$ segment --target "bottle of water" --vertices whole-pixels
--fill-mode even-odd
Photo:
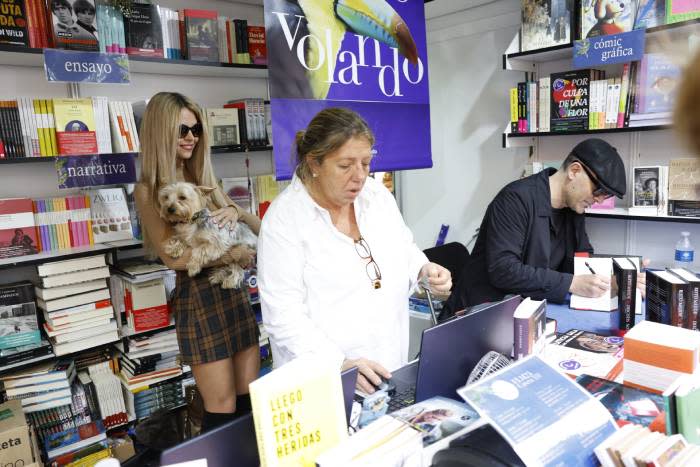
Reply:
[[[688,268],[692,268],[694,257],[694,249],[690,242],[689,236],[690,232],[685,231],[681,233],[681,239],[677,242],[675,252],[675,267],[680,268],[684,267]]]

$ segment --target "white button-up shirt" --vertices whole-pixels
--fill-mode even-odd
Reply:
[[[273,202],[263,218],[258,244],[258,276],[264,327],[269,334],[275,367],[301,355],[312,354],[331,359],[340,367],[344,359],[369,358],[391,371],[407,363],[409,328],[408,298],[417,281],[421,267],[429,261],[414,242],[412,234],[405,224],[392,195],[381,183],[369,177],[353,205],[359,230],[371,250],[372,255],[381,272],[381,288],[375,290],[367,272],[368,259],[361,259],[351,238],[336,229],[327,210],[319,206],[310,196],[300,179],[295,176],[292,182]]]

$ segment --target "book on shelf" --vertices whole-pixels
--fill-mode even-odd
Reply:
[[[458,390],[458,394],[485,419],[510,445],[526,465],[595,465],[594,448],[617,430],[616,425],[610,413],[590,394],[563,373],[550,366],[538,356],[530,356]]]
[[[38,239],[34,219],[32,201],[27,198],[12,198],[8,199],[0,199],[0,258],[6,258],[34,254],[38,253]]]
[[[28,14],[26,1],[20,0],[10,0],[3,4],[3,7],[0,12],[0,44],[26,47],[30,47],[29,33],[27,25]]]
[[[542,359],[561,371],[575,377],[583,374],[587,374],[613,380],[622,372],[623,364],[623,339],[615,336],[604,336],[591,332],[576,329],[572,329],[562,334],[559,334],[554,340],[546,345],[542,355]]]
[[[38,326],[36,306],[34,299],[33,285],[26,281],[12,284],[0,285],[0,350],[40,344],[41,338]]]
[[[689,285],[688,297],[685,301],[686,304],[685,323],[683,327],[694,330],[698,330],[698,317],[700,313],[700,278],[695,273],[684,268],[673,268],[668,270],[672,274],[678,277],[684,281]]]
[[[643,29],[660,26],[666,24],[665,3],[666,5],[666,0],[639,0],[637,12],[634,22],[634,29]]]
[[[105,255],[103,254],[99,254],[97,255],[65,260],[47,262],[37,265],[37,272],[40,277],[44,277],[62,274],[72,272],[83,271],[106,266]]]
[[[236,146],[240,145],[240,134],[238,118],[238,110],[229,108],[207,108],[205,111],[205,116],[209,133],[209,142],[211,146]]]
[[[547,304],[546,300],[536,300],[526,297],[518,306],[515,311],[513,316],[514,324],[514,355],[516,359],[523,358],[531,354],[538,354],[542,352],[546,343],[546,310]]]
[[[59,344],[58,343],[53,345],[54,353],[58,356],[69,354],[101,345],[114,342],[119,339],[119,335],[116,329],[105,333],[95,335],[81,340]]]
[[[574,35],[574,3],[570,0],[554,0],[550,2],[539,0],[521,0],[521,9],[520,50],[524,52],[571,43]]]
[[[576,377],[576,382],[588,391],[608,409],[619,426],[623,426],[631,423],[649,427],[651,431],[666,433],[666,412],[664,398],[658,394],[626,386],[620,383],[589,375],[585,374]]]
[[[92,98],[73,99],[67,98],[53,98],[54,120],[56,128],[56,137],[59,155],[71,155],[94,154],[98,152],[96,129]]]
[[[612,258],[613,268],[612,287],[617,297],[617,308],[619,312],[619,318],[617,331],[622,335],[634,326],[637,309],[641,310],[641,293],[637,288],[637,279],[639,271],[639,264],[637,260],[636,264],[630,257],[618,257]]]
[[[209,10],[189,9],[182,10],[184,21],[185,36],[187,55],[188,59],[198,61],[219,62],[218,39],[217,12]]]
[[[16,100],[2,100],[0,103],[0,122],[2,122],[2,126],[0,126],[0,159],[10,159],[26,157],[29,149],[21,127],[21,117],[20,108]]]
[[[636,325],[625,335],[624,378],[624,384],[659,394],[663,393],[679,376],[695,373],[698,367],[698,357],[700,350],[700,342],[697,338],[697,331],[667,325],[650,321],[642,321]]]
[[[108,101],[108,110],[113,150],[120,153],[131,152],[140,152],[140,144],[132,106],[130,102],[124,101]]]
[[[589,109],[590,81],[597,78],[599,74],[598,70],[582,69],[550,74],[551,88],[550,92],[551,108],[550,131],[558,132],[560,131],[587,130],[589,121],[588,113]]]
[[[44,360],[53,357],[51,346],[44,338],[38,344],[22,346],[13,348],[0,350],[0,372],[5,372],[20,365],[24,365]]]
[[[170,325],[170,312],[168,307],[166,290],[163,276],[145,281],[133,280],[117,275],[113,275],[110,280],[110,285],[112,292],[112,299],[118,316],[125,318],[125,334],[132,334],[160,328]]]
[[[101,420],[94,421],[71,429],[51,435],[45,439],[45,450],[47,457],[51,460],[58,456],[80,449],[92,444],[98,443],[106,438],[106,430]]]
[[[645,53],[640,63],[637,85],[638,89],[637,98],[635,102],[635,113],[647,113],[672,112],[674,103],[676,84],[681,76],[681,70],[679,65],[675,63],[664,53]]]
[[[248,53],[253,64],[263,65],[267,65],[267,57],[266,38],[265,27],[263,26],[247,25],[247,37]]]
[[[44,300],[46,302],[54,299],[61,298],[101,289],[106,288],[106,282],[104,278],[94,280],[49,288],[45,288],[37,285],[34,289],[37,298]]]
[[[133,234],[129,212],[124,191],[122,188],[104,188],[100,189],[89,190],[87,194],[90,198],[90,203],[92,223],[92,231],[95,243],[101,243],[115,241],[133,239]]]
[[[110,299],[109,289],[105,287],[100,289],[46,301],[37,298],[37,306],[48,313],[72,308],[91,303]],[[96,277],[109,277],[108,268],[98,268],[98,269],[77,273],[85,275],[91,273]],[[76,273],[69,273],[65,275],[75,276]],[[105,269],[107,270],[105,274]]]
[[[85,3],[87,3],[92,12],[92,16],[91,23],[79,22],[77,18],[81,17],[86,18],[81,9],[81,15],[74,14],[72,5],[67,2],[52,2],[47,5],[51,13],[51,25],[53,33],[53,40],[56,48],[86,51],[98,51],[97,29],[93,23],[96,9],[95,8],[94,0],[86,0]]]
[[[126,48],[126,53],[130,55],[153,57],[164,57],[163,36],[163,32],[161,24],[161,19],[158,10],[158,5],[141,3],[131,3],[124,11],[124,21]]]
[[[697,4],[693,2],[686,2],[679,0],[666,0],[666,20],[668,24],[684,21],[688,21],[700,17],[700,9],[698,9]]]
[[[637,12],[637,2],[611,3],[592,0],[585,0],[580,3],[580,38],[589,38],[632,31],[634,24],[634,19]]]
[[[58,332],[65,329],[70,329],[91,322],[102,321],[106,318],[113,316],[113,308],[109,299],[65,309],[59,310],[49,313],[44,313],[44,317],[46,321],[45,329],[49,332]]]
[[[629,210],[629,215],[647,215],[654,216],[666,214],[668,202],[668,167],[664,166],[638,166],[633,168],[634,174],[634,188],[632,205]]]
[[[673,159],[669,162],[668,177],[668,207],[667,214],[672,216],[695,217],[700,217],[700,183],[697,178],[700,177],[700,164],[697,160],[690,158],[684,159]]]
[[[254,381],[250,385],[250,394],[258,448],[261,464],[265,466],[286,466],[307,465],[312,466],[317,456],[322,452],[342,442],[347,436],[346,417],[340,375],[336,366],[327,361],[310,357],[302,357],[291,361]],[[300,446],[298,441],[289,438],[285,439],[274,435],[283,427],[293,430],[297,433],[312,437],[313,441]]]
[[[72,360],[66,359],[58,359],[58,360],[34,366],[28,369],[15,372],[11,374],[0,377],[5,389],[20,387],[67,380],[74,370],[74,364]]]
[[[223,191],[231,200],[243,209],[253,214],[256,214],[257,201],[255,195],[254,180],[247,177],[238,177],[234,178],[222,178],[221,181]]]

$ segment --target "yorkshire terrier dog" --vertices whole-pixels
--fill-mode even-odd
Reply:
[[[242,244],[252,249],[256,248],[257,237],[246,224],[238,221],[233,229],[221,228],[214,222],[207,205],[208,196],[215,189],[182,182],[178,182],[161,187],[158,196],[161,217],[173,225],[175,234],[164,242],[164,252],[174,258],[181,257],[187,247],[191,247],[191,257],[187,264],[187,270],[190,277],[196,276],[205,264],[221,258],[231,247]],[[221,284],[221,287],[227,289],[240,287],[244,274],[242,267],[235,263],[215,268],[208,277],[212,284]]]

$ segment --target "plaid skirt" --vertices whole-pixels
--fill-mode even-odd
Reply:
[[[234,289],[223,289],[218,285],[214,286],[209,283],[208,270],[204,270],[194,278],[190,278],[185,271],[177,271],[176,286],[173,292],[171,306],[175,317],[177,337],[183,364],[193,365],[211,362],[232,357],[235,353],[254,345],[258,345],[259,329],[245,287]]]

